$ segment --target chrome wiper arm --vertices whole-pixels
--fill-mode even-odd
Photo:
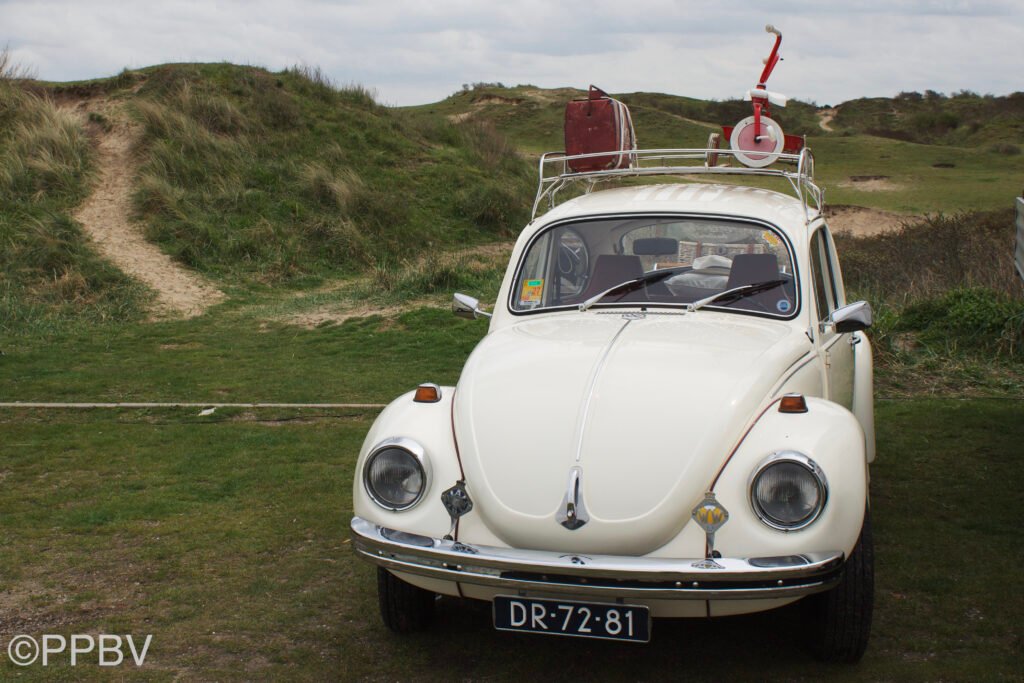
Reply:
[[[608,295],[620,289],[630,290],[641,284],[651,283],[670,276],[676,274],[676,269],[672,268],[649,271],[641,276],[633,279],[621,282],[587,299],[579,305],[579,311],[582,312],[587,310],[603,298]]]
[[[785,284],[787,280],[781,279],[760,282],[744,285],[727,290],[696,301],[687,305],[687,312],[694,312],[707,305],[725,300],[730,301],[738,300],[750,295],[776,287]]]

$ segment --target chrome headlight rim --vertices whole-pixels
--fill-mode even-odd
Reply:
[[[375,504],[384,509],[395,512],[408,510],[419,504],[423,499],[431,484],[431,468],[424,447],[414,440],[406,437],[391,437],[378,443],[372,448],[364,462],[362,470],[362,477],[364,488],[367,494]],[[375,458],[385,451],[393,449],[403,450],[413,457],[420,470],[423,484],[417,496],[408,504],[397,506],[390,502],[382,499],[374,490],[369,479],[371,470],[371,466]]]
[[[812,459],[806,455],[797,451],[779,451],[772,454],[763,460],[753,472],[748,482],[749,501],[753,510],[762,523],[773,529],[784,532],[791,532],[807,528],[819,518],[826,507],[829,497],[829,488],[827,479],[821,467]],[[791,463],[802,467],[812,475],[817,484],[819,496],[819,502],[814,512],[799,522],[792,524],[784,524],[767,513],[762,507],[755,493],[755,485],[762,474],[771,467],[783,463]]]

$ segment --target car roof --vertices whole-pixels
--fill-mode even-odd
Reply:
[[[806,235],[809,215],[812,219],[816,210],[806,213],[802,203],[797,198],[767,189],[731,185],[696,183],[677,183],[625,187],[592,192],[562,203],[538,218],[531,227],[536,231],[554,222],[578,217],[625,213],[696,213],[757,219],[771,223],[796,240]]]

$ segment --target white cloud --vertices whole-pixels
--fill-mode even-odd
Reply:
[[[439,100],[471,81],[530,82],[545,87],[598,83],[610,91],[652,90],[707,98],[737,96],[753,85],[772,40],[762,29],[770,21],[785,31],[784,58],[768,85],[791,96],[825,102],[929,88],[945,92],[967,89],[1001,94],[1022,88],[1015,72],[1024,61],[1024,11],[1019,2],[955,0],[870,0],[837,4],[789,0],[769,4],[739,1],[607,0],[509,0],[496,4],[467,0],[369,0],[219,1],[170,0],[124,3],[113,0],[0,0],[0,43],[8,43],[15,59],[49,80],[72,80],[111,75],[122,68],[183,61],[223,61],[263,65],[275,70],[297,63],[319,65],[339,83],[357,82],[376,90],[386,104],[412,104]]]

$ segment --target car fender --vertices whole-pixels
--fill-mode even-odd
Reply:
[[[715,549],[725,556],[776,556],[822,551],[842,550],[849,554],[857,540],[864,516],[868,478],[864,433],[856,416],[838,404],[820,398],[806,397],[807,413],[779,413],[777,400],[770,403],[724,464],[711,489],[729,513],[728,522],[716,532]],[[770,527],[759,519],[750,499],[750,485],[754,473],[766,458],[781,451],[796,451],[812,459],[824,473],[828,489],[828,497],[820,516],[808,526],[800,530],[782,531]]]
[[[450,517],[441,502],[441,493],[455,484],[462,476],[452,432],[451,411],[455,387],[441,387],[441,400],[433,403],[414,402],[414,392],[406,393],[393,401],[380,413],[366,436],[357,460],[353,485],[353,506],[355,515],[385,527],[438,538],[447,533],[450,527]],[[401,511],[388,510],[375,503],[367,492],[364,484],[363,471],[367,457],[381,442],[393,437],[403,437],[415,441],[424,449],[428,463],[427,488],[418,503],[409,509]]]

